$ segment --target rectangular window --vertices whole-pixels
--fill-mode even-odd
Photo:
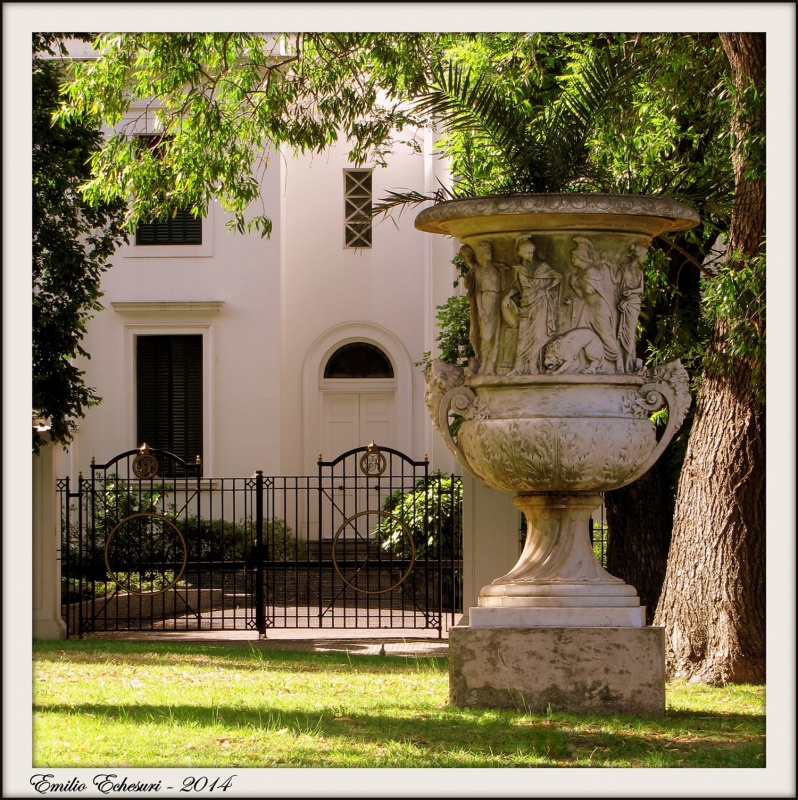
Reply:
[[[203,454],[203,335],[141,335],[136,338],[137,396],[137,441],[175,454],[191,465]],[[164,467],[163,477],[177,477],[174,467],[167,463]]]
[[[370,170],[344,170],[345,186],[345,248],[370,248],[372,244],[372,174]]]
[[[138,224],[136,231],[136,246],[157,245],[202,244],[202,220],[185,209],[179,209],[172,217],[165,220]]]
[[[172,245],[202,244],[202,219],[194,215],[187,209],[177,209],[170,217],[145,223],[140,223],[137,227],[135,241],[136,246]],[[139,147],[148,149],[154,156],[157,161],[161,161],[162,151],[165,140],[161,135],[141,135],[137,140]]]

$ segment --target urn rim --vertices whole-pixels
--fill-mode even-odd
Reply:
[[[646,374],[628,373],[624,374],[612,373],[600,373],[588,374],[577,372],[578,373],[556,374],[543,373],[522,375],[499,374],[493,375],[468,375],[468,385],[473,389],[508,388],[523,388],[531,386],[550,387],[560,386],[564,388],[570,386],[581,388],[588,386],[593,387],[616,388],[639,387],[649,382],[651,378]]]
[[[683,230],[696,226],[700,220],[698,213],[691,207],[671,198],[654,196],[614,194],[557,194],[542,193],[481,197],[444,201],[420,212],[415,219],[415,227],[422,231],[453,236],[461,240],[493,233],[540,232],[553,232],[561,230],[635,233],[651,237],[667,232]]]

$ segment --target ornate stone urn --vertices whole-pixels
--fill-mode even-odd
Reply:
[[[625,486],[646,472],[657,460],[682,423],[690,404],[687,373],[678,361],[647,371],[636,357],[636,331],[643,287],[642,263],[653,236],[697,225],[697,213],[676,201],[654,197],[594,195],[523,195],[444,202],[419,213],[414,224],[423,231],[453,236],[461,242],[460,254],[470,267],[466,280],[471,312],[471,340],[476,356],[466,370],[436,360],[426,374],[427,402],[433,422],[460,463],[486,485],[512,493],[528,524],[525,545],[516,567],[483,588],[468,620],[471,627],[579,626],[586,627],[643,627],[646,619],[635,589],[607,572],[595,558],[589,538],[589,516],[602,503],[601,492]],[[667,424],[660,436],[650,414],[667,407]],[[450,434],[450,416],[463,417],[456,434]]]

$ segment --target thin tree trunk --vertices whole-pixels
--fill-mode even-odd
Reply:
[[[761,683],[765,680],[765,423],[764,409],[752,385],[752,364],[727,352],[728,320],[718,319],[713,330],[700,396],[678,489],[672,541],[663,589],[654,624],[666,626],[668,643],[667,664],[669,678],[686,677],[692,681],[715,684],[748,682]],[[764,112],[750,113],[750,94],[746,100],[738,100],[731,127],[735,146],[732,153],[736,192],[728,244],[733,260],[757,255],[761,250],[765,216],[764,181],[752,171],[751,138],[764,130]],[[763,33],[719,34],[729,59],[738,98],[751,85],[761,94],[764,88],[765,45]],[[725,362],[725,370],[715,366]]]

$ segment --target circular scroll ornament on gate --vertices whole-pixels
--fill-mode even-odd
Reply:
[[[132,465],[132,469],[136,477],[140,479],[149,479],[155,477],[159,470],[159,463],[157,459],[151,452],[146,442],[139,448],[140,452],[135,458]]]
[[[356,513],[345,520],[338,529],[333,539],[331,552],[334,569],[343,582],[354,590],[363,594],[374,595],[387,593],[395,589],[405,582],[414,567],[415,557],[415,542],[411,531],[407,524],[399,518],[386,512],[374,510],[369,510]],[[403,537],[406,537],[409,543],[409,563],[399,579],[386,588],[374,589],[366,589],[359,587],[346,578],[341,571],[336,551],[339,539],[346,527],[352,526],[353,522],[359,518],[368,515],[375,515],[389,519],[401,530]],[[372,559],[369,557],[358,567],[358,571]],[[384,563],[379,559],[379,563]]]
[[[384,455],[380,451],[376,444],[372,441],[368,446],[366,451],[361,458],[359,464],[361,471],[368,476],[380,476],[385,472],[387,465],[387,461]]]
[[[105,546],[105,566],[113,582],[122,590],[134,594],[162,594],[175,586],[181,580],[187,565],[187,546],[183,534],[173,521],[160,514],[149,512],[139,512],[127,516],[116,524],[107,538]],[[138,589],[130,585],[130,578],[121,577],[135,571],[149,575],[150,589],[142,585]],[[164,584],[157,589],[153,576],[159,573]],[[117,562],[117,567],[112,566],[112,562]],[[167,574],[172,577],[166,582]]]

